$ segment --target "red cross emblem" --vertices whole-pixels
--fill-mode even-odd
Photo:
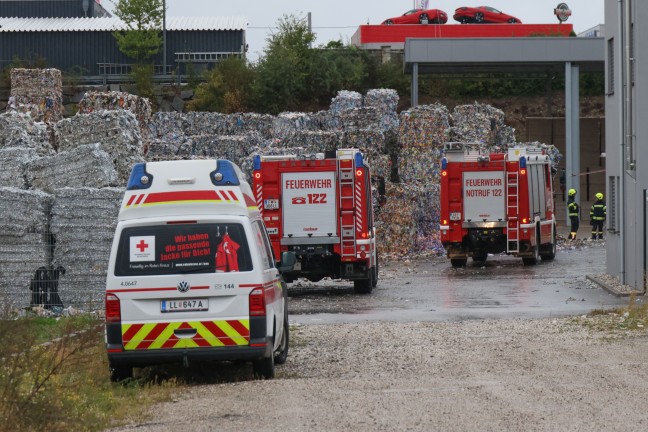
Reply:
[[[145,249],[147,249],[149,245],[150,244],[144,243],[146,242],[142,239],[139,244],[136,245],[136,249],[137,248],[143,253]]]

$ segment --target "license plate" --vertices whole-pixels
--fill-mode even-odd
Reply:
[[[279,200],[277,199],[268,199],[264,200],[264,209],[269,210],[278,210],[279,208]]]
[[[276,227],[271,227],[273,228],[267,227],[269,228],[266,228],[268,234],[271,235],[278,235],[278,228]]]
[[[198,311],[207,311],[209,308],[208,303],[208,299],[180,299],[176,300],[161,300],[161,312],[164,313],[175,312]]]
[[[461,213],[459,212],[451,212],[450,215],[450,220],[457,221],[461,219]]]

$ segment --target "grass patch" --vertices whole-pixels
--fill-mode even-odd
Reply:
[[[173,379],[157,384],[151,377],[145,377],[122,384],[110,383],[103,333],[103,322],[91,316],[57,318],[32,317],[0,320],[0,415],[5,421],[0,423],[0,431],[32,431],[37,430],[60,431],[97,431],[126,422],[132,418],[140,418],[151,404],[169,399],[179,387]]]
[[[572,320],[574,323],[589,327],[594,330],[601,331],[624,330],[637,331],[646,330],[648,327],[648,304],[640,304],[637,300],[636,295],[632,294],[630,297],[628,306],[607,310],[598,309],[594,310],[584,317],[579,317]]]

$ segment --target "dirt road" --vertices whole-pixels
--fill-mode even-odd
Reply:
[[[639,431],[647,429],[648,375],[645,360],[648,356],[648,338],[645,331],[628,335],[621,332],[593,331],[591,327],[602,318],[527,320],[484,320],[455,323],[378,323],[293,326],[293,342],[289,362],[277,368],[278,376],[274,381],[253,381],[249,373],[237,376],[235,383],[224,371],[207,373],[216,381],[225,379],[224,383],[198,386],[146,414],[150,416],[118,431],[156,431],[179,430],[206,431],[327,431],[467,431],[587,431],[598,430]],[[622,316],[608,319],[604,327],[612,327]]]

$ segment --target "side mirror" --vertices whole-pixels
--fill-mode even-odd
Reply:
[[[281,261],[279,265],[278,270],[282,273],[289,272],[293,271],[294,266],[296,262],[296,256],[294,252],[283,252],[282,254]]]

